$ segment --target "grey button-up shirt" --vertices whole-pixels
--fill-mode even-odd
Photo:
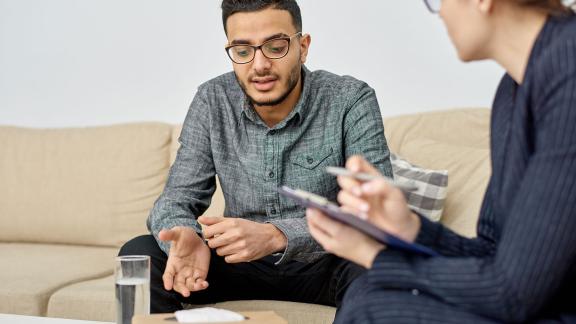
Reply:
[[[365,83],[348,76],[339,76],[323,71],[311,72],[303,67],[303,91],[295,108],[283,121],[271,128],[264,123],[249,103],[233,72],[222,75],[201,85],[188,111],[179,140],[181,145],[174,164],[171,168],[165,189],[154,205],[148,220],[148,227],[156,239],[160,230],[180,226],[190,226],[201,232],[197,219],[208,207],[215,189],[215,176],[218,175],[225,200],[225,217],[239,217],[258,222],[274,224],[287,238],[288,244],[278,263],[294,260],[309,263],[326,254],[308,232],[304,209],[288,198],[280,195],[276,190],[277,186],[285,185],[315,193],[335,201],[339,189],[336,178],[324,172],[327,166],[342,166],[348,157],[358,154],[363,155],[384,174],[391,177],[392,170],[380,112],[374,90]],[[168,254],[170,244],[157,240],[161,248]]]

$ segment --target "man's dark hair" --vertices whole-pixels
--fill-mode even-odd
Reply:
[[[300,9],[295,0],[223,0],[221,5],[222,13],[222,17],[225,33],[227,34],[226,22],[229,17],[235,13],[242,12],[254,12],[269,8],[288,11],[291,15],[293,24],[297,32],[302,32],[302,21]]]

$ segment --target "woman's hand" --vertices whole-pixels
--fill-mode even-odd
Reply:
[[[326,251],[353,262],[362,266],[368,269],[372,266],[374,258],[384,247],[383,245],[351,227],[337,221],[331,219],[318,210],[314,209],[307,209],[306,213],[309,230],[311,234],[323,247]]]
[[[338,200],[345,210],[366,220],[372,223],[378,227],[409,242],[413,242],[416,238],[420,229],[420,221],[417,215],[410,210],[407,204],[404,194],[385,179],[378,179],[363,183],[350,177],[338,176],[338,182],[342,189],[338,196]],[[353,172],[362,172],[377,175],[381,175],[376,169],[360,156],[354,156],[349,158],[346,164],[346,168]]]

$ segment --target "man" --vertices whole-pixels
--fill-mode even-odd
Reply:
[[[364,83],[350,77],[341,77],[322,71],[311,72],[304,67],[311,40],[310,36],[302,33],[300,9],[294,0],[223,0],[222,5],[223,23],[228,40],[227,53],[233,63],[234,73],[227,73],[200,86],[187,115],[179,141],[181,145],[164,191],[155,204],[148,221],[148,226],[152,234],[133,239],[121,249],[120,255],[143,254],[152,256],[151,312],[172,312],[181,308],[181,302],[198,304],[241,299],[272,299],[338,305],[348,284],[364,271],[360,267],[324,252],[313,240],[308,232],[303,208],[278,193],[276,189],[280,184],[302,189],[335,199],[338,189],[336,179],[325,172],[326,166],[343,164],[350,155],[362,154],[384,174],[392,176],[389,154],[383,130],[381,117],[374,91]],[[217,217],[198,217],[208,208],[213,191],[218,174],[226,204],[225,215]]]

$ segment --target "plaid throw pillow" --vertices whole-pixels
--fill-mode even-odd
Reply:
[[[409,205],[411,209],[433,221],[439,221],[441,217],[447,193],[448,175],[448,170],[431,170],[422,168],[414,165],[392,153],[391,155],[391,161],[393,169],[395,183],[411,185],[418,187],[417,191],[407,192],[406,197]]]

